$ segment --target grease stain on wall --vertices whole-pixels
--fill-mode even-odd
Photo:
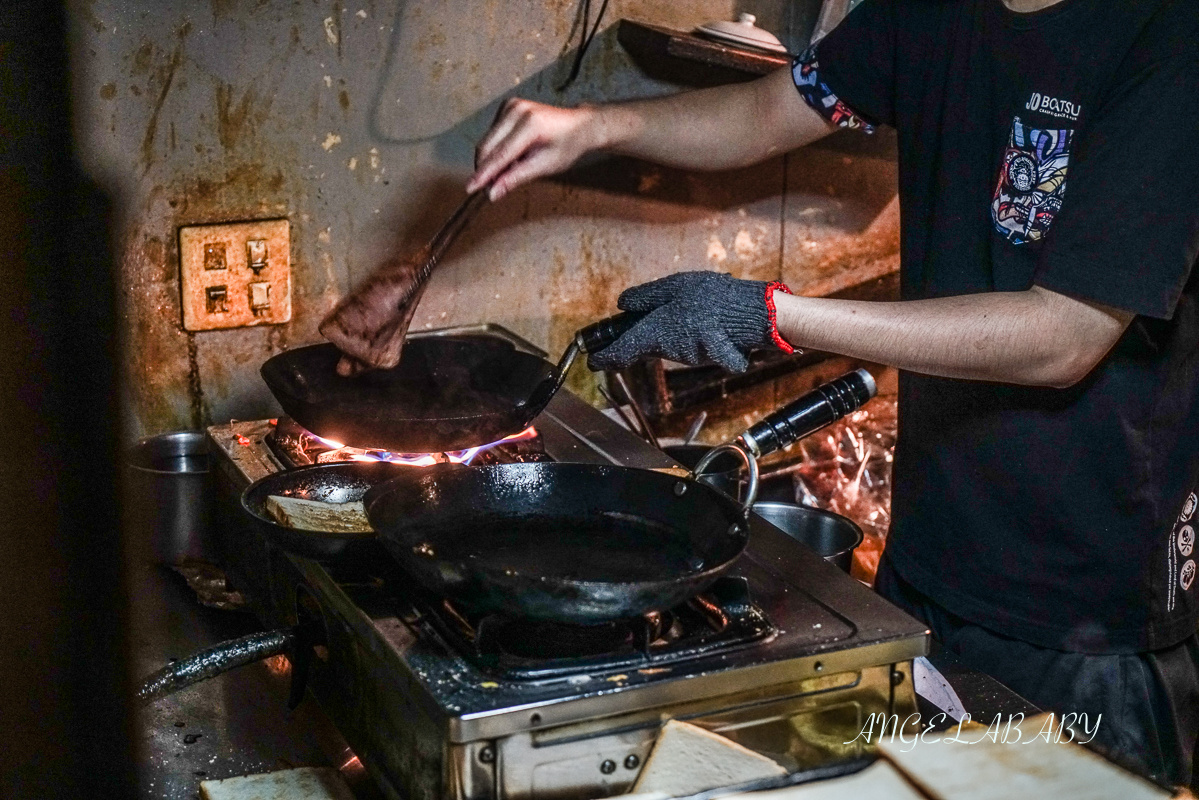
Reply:
[[[131,433],[147,433],[193,425],[198,408],[203,421],[268,411],[271,401],[256,372],[259,363],[282,346],[319,341],[315,325],[345,290],[366,275],[388,248],[364,244],[384,239],[423,242],[453,205],[470,170],[475,142],[509,91],[565,104],[658,94],[678,89],[642,76],[617,44],[611,26],[627,12],[682,27],[729,14],[726,0],[640,0],[609,15],[574,87],[556,94],[577,43],[566,36],[577,23],[578,0],[552,0],[526,7],[497,0],[465,0],[460,4],[356,4],[345,10],[338,2],[274,4],[212,0],[212,16],[188,0],[92,0],[74,32],[81,52],[95,52],[80,74],[80,91],[94,109],[81,128],[96,153],[87,167],[99,175],[118,175],[123,183],[122,271],[124,334],[130,346],[126,371]],[[499,321],[557,355],[578,327],[615,311],[615,299],[625,287],[678,269],[723,268],[749,278],[778,272],[782,231],[814,223],[804,235],[818,245],[805,257],[792,232],[788,254],[804,275],[836,276],[835,256],[865,260],[875,249],[853,250],[853,239],[873,238],[850,228],[822,191],[805,194],[798,206],[817,210],[799,220],[780,213],[781,165],[709,177],[621,162],[607,169],[609,178],[573,176],[542,184],[483,215],[478,236],[468,236],[443,264],[418,312],[421,325]],[[177,229],[180,225],[269,217],[291,218],[294,321],[284,326],[187,337],[180,329]],[[857,176],[837,185],[837,202],[853,202],[857,186],[874,180],[859,159],[847,166],[839,155],[811,157],[830,162],[817,185],[835,183],[834,171]],[[327,143],[336,160],[317,159],[316,146]],[[344,46],[352,58],[331,62]]]

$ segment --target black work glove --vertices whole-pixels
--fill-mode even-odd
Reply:
[[[621,369],[647,356],[656,356],[690,365],[714,362],[733,372],[744,372],[748,366],[748,355],[751,350],[779,346],[791,353],[791,349],[776,333],[772,300],[768,306],[768,295],[777,290],[789,292],[783,284],[735,279],[729,274],[695,271],[676,274],[628,289],[620,295],[617,305],[623,311],[650,312],[613,344],[588,356],[590,369]]]

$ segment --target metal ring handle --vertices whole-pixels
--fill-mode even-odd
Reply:
[[[724,453],[734,453],[739,456],[746,468],[749,477],[747,490],[741,504],[743,515],[747,517],[757,497],[759,480],[759,471],[755,458],[740,445],[733,443],[726,443],[714,447],[704,454],[692,472],[693,477],[697,478],[703,474],[705,469],[720,455]]]

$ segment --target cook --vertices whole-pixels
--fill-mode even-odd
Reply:
[[[1112,3],[1107,0],[865,0],[834,32],[781,71],[756,81],[645,101],[565,109],[510,99],[479,146],[470,191],[487,187],[495,200],[525,182],[561,171],[591,150],[618,153],[690,170],[744,167],[814,141],[839,128],[895,127],[900,147],[902,298],[900,302],[865,302],[792,296],[784,285],[689,271],[629,289],[619,297],[620,308],[650,313],[615,344],[591,356],[594,367],[619,368],[647,355],[742,370],[752,348],[819,348],[901,369],[892,531],[876,584],[883,595],[927,622],[944,646],[1047,710],[1102,716],[1096,743],[1164,780],[1189,782],[1199,725],[1199,662],[1194,541],[1199,485],[1199,288],[1192,270],[1199,247],[1199,5],[1182,0]]]

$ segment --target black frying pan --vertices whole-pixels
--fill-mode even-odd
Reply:
[[[525,463],[473,468],[456,465],[440,465],[399,476],[367,496],[368,514],[386,549],[421,587],[482,612],[502,612],[514,617],[584,624],[634,617],[648,610],[670,608],[701,591],[729,568],[748,543],[744,510],[736,501],[706,485],[674,475],[612,466],[563,463]]]
[[[407,340],[399,366],[391,369],[370,371],[349,378],[335,373],[341,354],[331,343],[290,350],[270,358],[261,369],[262,376],[285,413],[306,429],[322,437],[350,445],[408,453],[449,452],[489,443],[524,430],[554,396],[579,352],[596,352],[614,341],[643,315],[621,314],[581,329],[556,367],[540,357],[517,350],[512,344],[483,336],[424,336]]]
[[[857,409],[875,393],[874,380],[861,369],[830,382],[762,420],[732,443],[712,449],[688,477],[634,468],[570,463],[524,463],[474,467],[443,465],[403,473],[366,493],[368,519],[385,547],[422,588],[473,609],[516,617],[582,624],[606,622],[671,607],[702,591],[730,568],[747,544],[747,512],[756,499],[758,473],[754,458],[775,451]],[[748,484],[742,504],[694,478],[726,451],[742,458],[748,470]]]

